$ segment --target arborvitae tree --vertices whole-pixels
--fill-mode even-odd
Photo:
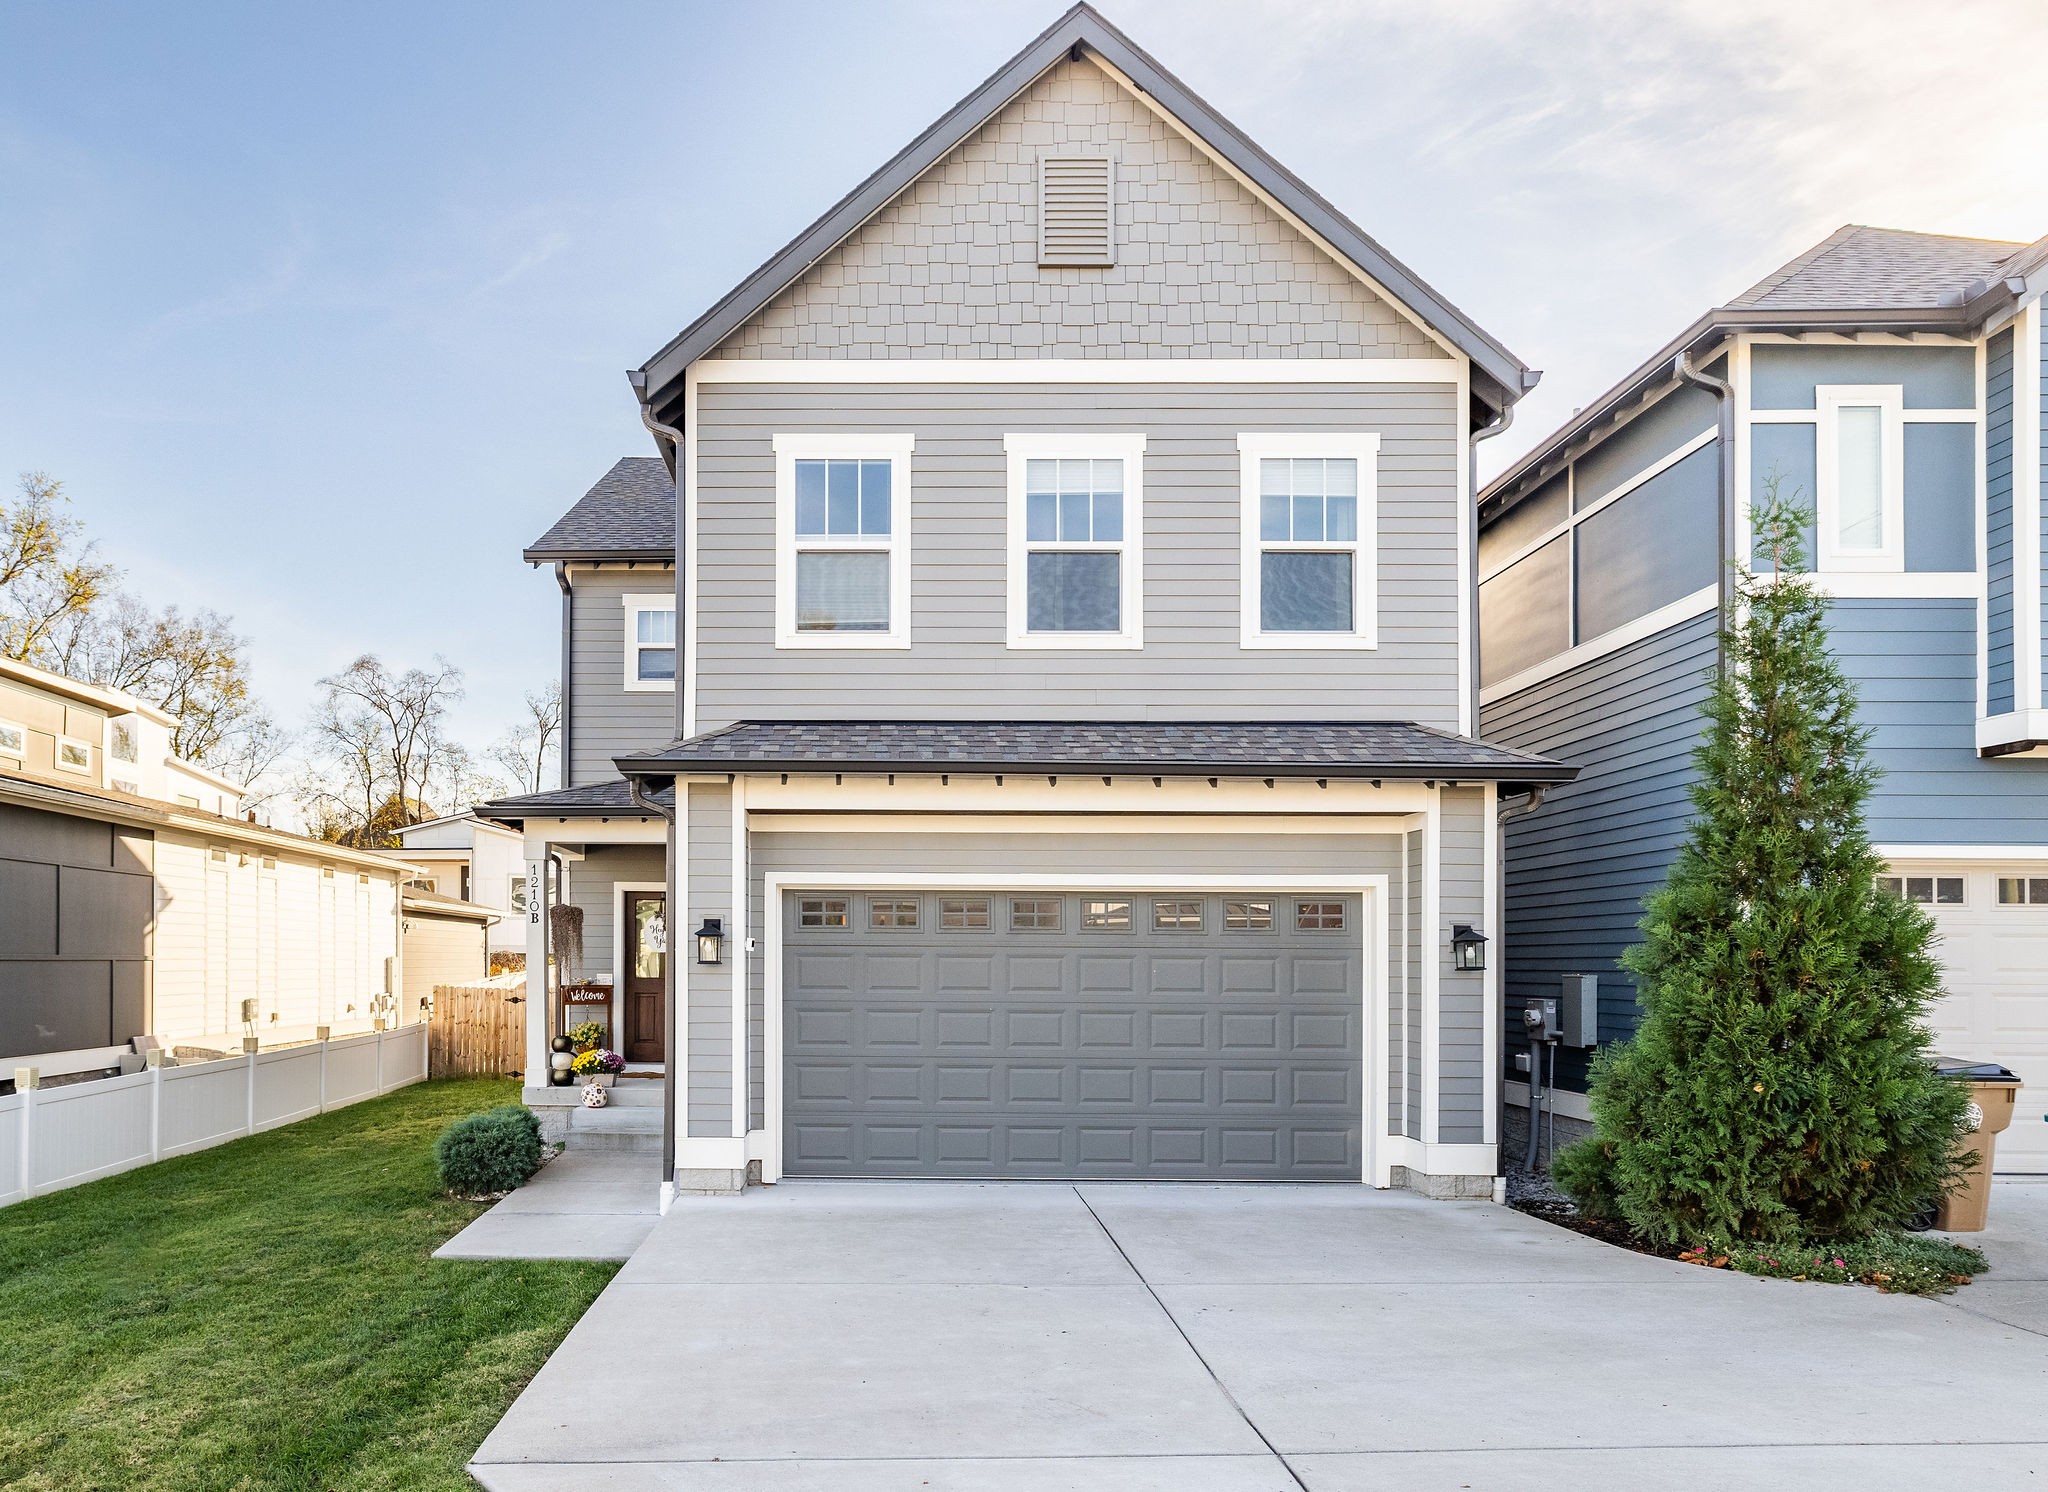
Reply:
[[[1705,709],[1709,731],[1695,754],[1694,823],[1664,888],[1647,900],[1642,941],[1623,960],[1636,977],[1641,1016],[1635,1038],[1598,1055],[1589,1092],[1596,1133],[1558,1155],[1556,1178],[1587,1212],[1624,1219],[1638,1234],[1663,1243],[1847,1239],[1901,1223],[1955,1180],[1954,1146],[1968,1095],[1933,1071],[1924,1014],[1941,989],[1931,918],[1920,908],[1877,888],[1885,863],[1872,853],[1863,812],[1876,780],[1853,689],[1827,648],[1826,602],[1803,572],[1806,513],[1780,501],[1773,482],[1754,523],[1770,572],[1737,571],[1735,617],[1723,619],[1724,663]]]

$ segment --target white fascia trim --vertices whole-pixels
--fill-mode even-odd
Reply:
[[[1003,437],[1007,461],[1007,547],[1006,556],[1007,646],[1012,650],[1142,650],[1144,597],[1143,565],[1144,489],[1143,461],[1146,439],[1142,433],[1070,435],[1014,432]],[[1033,459],[1060,459],[1118,459],[1124,467],[1124,540],[1111,543],[1034,543],[1027,538],[1026,464]],[[1033,632],[1028,629],[1027,554],[1035,550],[1116,553],[1120,558],[1119,630],[1115,632]]]
[[[1995,716],[1980,717],[1975,724],[1975,742],[1978,750],[2021,741],[2048,741],[2048,709],[2038,708],[2021,709]]]
[[[1714,442],[1719,434],[1715,428],[1694,437],[1620,484],[1616,488],[1582,510],[1569,513],[1565,520],[1538,538],[1520,547],[1504,560],[1490,567],[1480,577],[1481,583],[1492,579],[1544,546],[1627,496],[1645,483]],[[1568,502],[1575,502],[1575,493],[1568,493]],[[1570,466],[1574,472],[1577,464],[1575,460]]]
[[[1340,812],[1325,814],[1146,814],[1116,813],[1079,816],[1066,813],[947,813],[915,808],[916,823],[906,823],[904,813],[817,813],[752,811],[748,819],[756,834],[901,833],[914,828],[917,833],[966,834],[1023,833],[1077,835],[1185,834],[1206,836],[1260,834],[1311,835],[1396,835],[1421,824],[1422,804],[1412,811],[1375,814]]]
[[[1983,587],[1980,573],[1972,571],[1839,571],[1804,576],[1820,594],[1838,598],[1948,599],[1976,599]]]
[[[1203,778],[1162,778],[1157,786],[1141,772],[1109,780],[1085,772],[1050,783],[1044,775],[967,776],[956,774],[835,779],[835,774],[750,774],[748,803],[753,812],[899,813],[907,811],[970,814],[1036,813],[1068,815],[1077,825],[1090,816],[1145,814],[1229,814],[1246,816],[1409,813],[1425,811],[1436,795],[1427,785],[1411,781],[1388,781],[1376,788],[1369,781],[1326,779],[1328,787],[1318,787],[1315,779],[1275,778],[1269,789],[1260,778],[1218,776],[1214,788]]]
[[[1901,385],[1819,385],[1816,391],[1816,569],[1826,576],[1846,573],[1898,573],[1904,570],[1903,389]],[[1846,406],[1876,406],[1880,412],[1880,453],[1881,519],[1886,542],[1876,550],[1842,550],[1836,543],[1840,507],[1839,414]]]
[[[1550,1106],[1557,1115],[1591,1123],[1592,1116],[1587,1095],[1560,1088],[1550,1090]],[[1525,1081],[1510,1079],[1503,1086],[1505,1102],[1510,1106],[1525,1109],[1529,1108],[1529,1084]]]
[[[674,611],[678,605],[673,591],[666,593],[623,593],[621,599],[624,615],[623,654],[623,689],[628,692],[674,692],[674,681],[642,680],[637,677],[637,660],[639,649],[637,626],[639,614],[646,611]],[[680,659],[680,636],[676,640]]]
[[[1482,705],[1493,703],[1591,663],[1607,655],[1633,645],[1699,615],[1712,613],[1718,608],[1718,586],[1707,586],[1632,621],[1481,690]]]
[[[1978,423],[1981,417],[1976,409],[1925,409],[1901,406],[1898,417],[1905,423]],[[1749,417],[1753,424],[1815,424],[1820,416],[1817,409],[1771,409],[1754,410]]]
[[[775,462],[775,588],[776,648],[781,649],[902,650],[911,647],[911,600],[912,458],[915,437],[909,433],[871,434],[776,433],[772,440]],[[890,558],[890,627],[882,632],[801,631],[796,625],[795,564],[798,543],[794,525],[794,467],[798,459],[887,460],[891,462],[891,531],[886,546],[869,541],[859,543],[804,541],[804,547],[857,549],[863,552],[886,552]]]
[[[2015,703],[2028,707],[2043,705],[2042,569],[2042,395],[2041,372],[2043,309],[2038,299],[2027,305],[2016,323],[2014,339],[2012,465],[2014,569]]]
[[[1156,875],[1132,877],[958,874],[912,876],[823,867],[764,875],[763,1006],[765,1100],[765,1134],[751,1157],[760,1160],[763,1182],[778,1180],[784,1175],[782,957],[784,893],[794,890],[993,890],[1271,892],[1323,892],[1358,895],[1370,899],[1359,928],[1363,955],[1362,1114],[1361,1182],[1383,1188],[1389,1187],[1394,1137],[1386,1134],[1389,878],[1385,875],[1216,876]],[[740,1147],[743,1166],[751,1148],[743,1138],[726,1142]],[[1493,1147],[1454,1147],[1479,1152]]]
[[[1963,864],[1989,868],[2008,862],[2033,862],[2048,861],[2048,844],[2004,845],[1879,844],[1871,846],[1874,852],[1892,866],[1926,863]]]
[[[957,383],[980,384],[1231,384],[1384,383],[1456,385],[1462,376],[1465,360],[1451,357],[1323,359],[1257,358],[1057,358],[961,359],[919,358],[714,359],[693,364],[692,374],[702,382],[718,384],[844,384]]]
[[[1377,460],[1381,438],[1378,432],[1355,431],[1323,433],[1238,433],[1240,467],[1240,648],[1248,650],[1373,650],[1377,648],[1378,588]],[[1261,613],[1260,460],[1286,457],[1351,458],[1358,465],[1357,538],[1350,543],[1286,545],[1290,552],[1347,552],[1353,554],[1354,630],[1340,633],[1263,632],[1258,624]],[[1460,614],[1465,610],[1461,591]]]

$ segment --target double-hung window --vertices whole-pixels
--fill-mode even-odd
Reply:
[[[1145,441],[1143,435],[1088,435],[1012,434],[1004,439],[1008,462],[1008,644],[1013,648],[1072,649],[1134,649],[1142,647],[1142,464]]]
[[[639,692],[673,691],[677,674],[676,599],[673,592],[623,595],[622,600],[625,611],[624,689]]]
[[[900,648],[909,646],[909,556],[911,435],[776,435],[777,501],[776,609],[778,647]]]
[[[1816,502],[1818,567],[1824,571],[1900,571],[1904,569],[1903,388],[1897,385],[1821,385],[1817,390]]]
[[[1376,504],[1377,433],[1246,435],[1239,436],[1241,467],[1241,645],[1248,648],[1373,648],[1377,643]]]

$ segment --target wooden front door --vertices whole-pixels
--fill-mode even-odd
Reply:
[[[629,1061],[658,1063],[666,1060],[664,972],[669,943],[664,892],[628,892],[625,898],[627,938],[623,1000],[624,1045],[621,1055]]]

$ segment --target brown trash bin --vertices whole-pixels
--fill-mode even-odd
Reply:
[[[1996,1136],[2007,1128],[2015,1115],[2017,1094],[2022,1084],[2015,1074],[1996,1063],[1966,1063],[1937,1058],[1937,1069],[1942,1075],[1970,1085],[1973,1123],[1958,1145],[1977,1156],[1960,1189],[1942,1198],[1934,1228],[1949,1232],[1977,1232],[1987,1227]]]

